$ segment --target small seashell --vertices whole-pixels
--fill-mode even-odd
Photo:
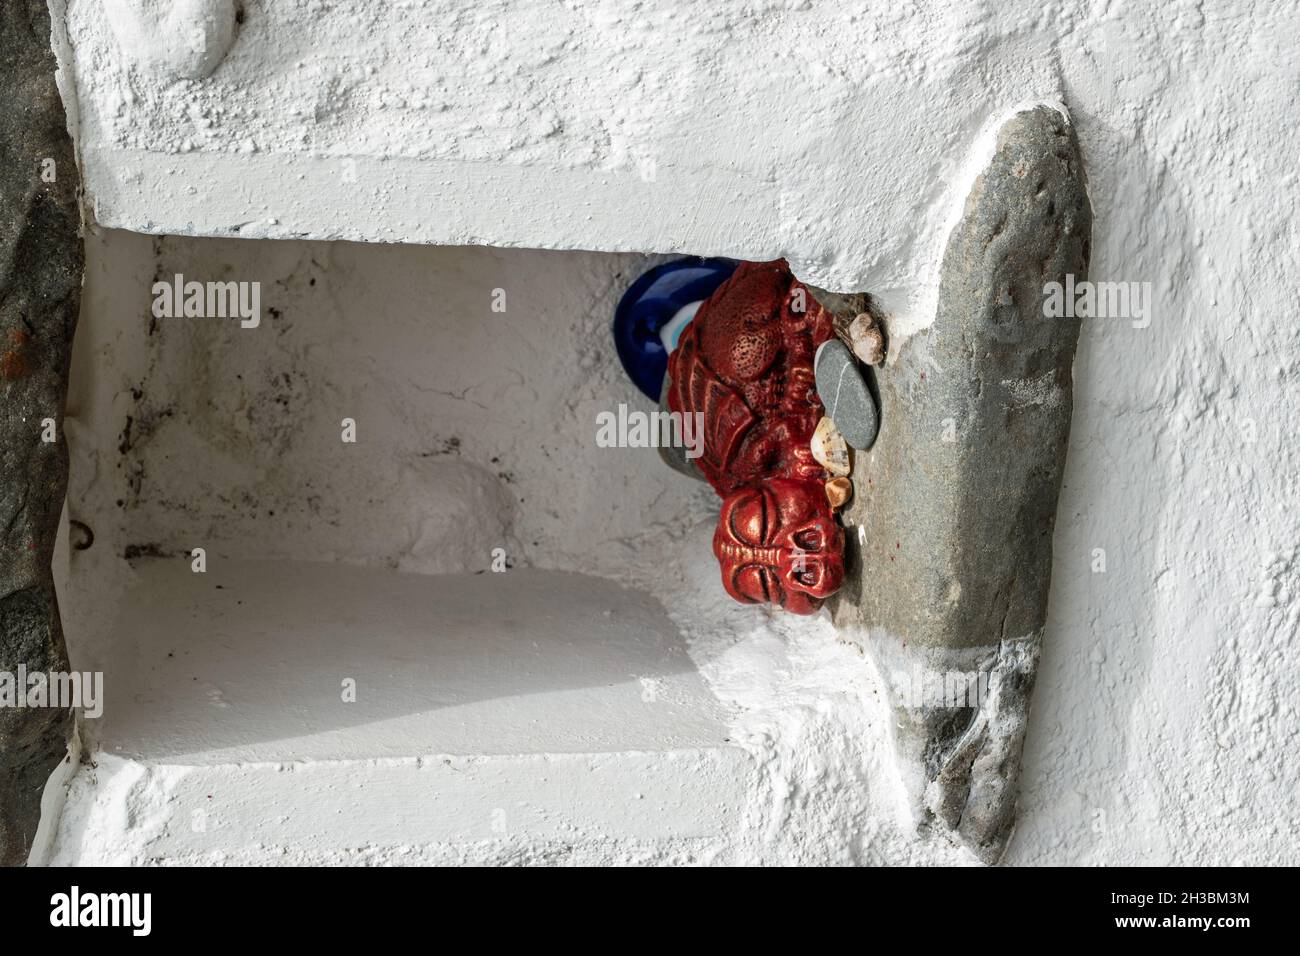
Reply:
[[[829,416],[823,416],[819,422],[810,441],[810,449],[814,458],[834,476],[847,476],[850,472],[848,445]]]
[[[844,506],[853,495],[853,482],[848,477],[840,476],[828,480],[825,485],[825,491],[829,502],[833,510],[838,510]]]
[[[867,313],[861,313],[850,323],[848,331],[851,347],[857,358],[869,366],[877,366],[884,362],[885,354],[883,332],[873,318]]]

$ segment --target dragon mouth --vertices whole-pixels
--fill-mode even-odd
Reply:
[[[718,542],[717,547],[718,556],[739,564],[748,564],[770,566],[778,566],[787,549],[777,546],[751,546],[725,540]]]

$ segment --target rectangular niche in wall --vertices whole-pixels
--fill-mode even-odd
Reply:
[[[66,429],[72,456],[68,542],[56,561],[74,662],[105,671],[105,715],[87,723],[97,769],[77,778],[55,842],[55,862],[398,858],[415,851],[441,859],[500,859],[503,835],[526,832],[528,851],[598,859],[633,846],[715,837],[736,825],[749,764],[687,652],[679,627],[687,550],[707,569],[711,555],[682,539],[711,509],[710,490],[665,468],[654,449],[597,447],[596,415],[621,403],[650,409],[620,371],[608,327],[618,295],[647,264],[647,256],[445,247],[153,237],[109,230],[89,238],[85,305],[74,358]],[[216,282],[257,316],[168,314],[160,285]]]

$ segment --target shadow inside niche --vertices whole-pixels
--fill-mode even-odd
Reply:
[[[196,763],[360,759],[438,754],[553,753],[659,749],[721,743],[726,731],[676,629],[656,599],[605,580],[572,573],[518,569],[503,573],[420,575],[325,563],[268,561],[217,562],[204,574],[193,573],[185,560],[151,559],[135,563],[141,581],[125,602],[114,629],[119,651],[105,679],[105,714],[97,734],[105,751],[146,761],[180,758]]]

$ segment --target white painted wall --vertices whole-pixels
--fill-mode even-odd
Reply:
[[[1296,634],[1300,626],[1300,465],[1290,428],[1299,411],[1300,331],[1290,318],[1300,239],[1294,141],[1300,23],[1296,2],[1119,3],[714,3],[707,7],[621,3],[245,2],[244,24],[208,78],[176,80],[104,18],[100,0],[68,0],[69,73],[90,208],[100,224],[142,232],[768,256],[786,254],[809,282],[879,293],[901,328],[924,324],[938,251],[970,146],[987,120],[1028,98],[1064,99],[1081,131],[1096,213],[1092,278],[1152,282],[1157,312],[1147,329],[1113,321],[1086,324],[1076,367],[1076,414],[1058,527],[1051,615],[1027,748],[1020,828],[1007,859],[1013,862],[1298,862]],[[538,444],[580,441],[579,419],[536,366],[478,396],[463,363],[415,346],[422,321],[457,330],[449,354],[487,356],[496,343],[469,322],[458,298],[433,321],[424,298],[465,271],[470,289],[503,273],[545,285],[560,306],[512,332],[557,369],[597,348],[618,259],[350,246],[174,245],[155,254],[144,239],[114,237],[101,250],[106,290],[133,268],[142,288],[159,260],[266,268],[290,282],[285,294],[347,347],[328,358],[307,337],[267,349],[211,342],[213,356],[271,372],[361,363],[322,392],[406,414],[431,447],[453,423],[472,438],[476,463],[504,440],[472,402],[433,395],[408,402],[417,385],[495,401],[536,393],[539,419],[562,413],[551,434],[512,446],[535,483]],[[158,347],[168,385],[192,390],[178,401],[199,417],[240,399],[205,383],[200,340]],[[582,530],[646,516],[610,508],[588,527],[575,511],[523,516],[529,534],[579,561]],[[781,625],[752,646],[798,657],[815,634]],[[606,353],[574,402],[612,398],[618,381]],[[650,537],[619,524],[603,543],[631,567]],[[378,560],[413,560],[410,540],[377,542],[358,529],[355,543]],[[301,288],[313,248],[332,257],[330,295]],[[888,826],[859,856],[900,860],[915,851]],[[228,440],[248,449],[311,437],[261,433],[255,420]],[[746,697],[746,674],[782,675],[780,663],[728,669],[730,694]],[[120,428],[121,405],[87,410],[93,435]],[[116,321],[117,296],[88,296],[90,324]],[[652,499],[648,512],[669,525],[698,515]],[[145,527],[166,530],[165,505],[154,501],[138,513]],[[420,498],[416,472],[391,501],[399,512]],[[626,499],[640,501],[664,479],[630,483]],[[328,534],[302,523],[304,539],[328,550]],[[357,384],[388,376],[399,385],[375,390]],[[201,507],[197,519],[220,531],[218,515]],[[794,793],[818,783],[795,772]],[[869,799],[887,809],[888,786]],[[833,747],[844,762],[864,752]],[[191,4],[221,14],[222,1]],[[1100,547],[1107,572],[1091,570]]]

